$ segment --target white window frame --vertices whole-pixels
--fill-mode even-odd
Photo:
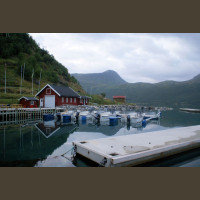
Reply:
[[[68,97],[66,97],[66,103],[68,103]]]
[[[82,99],[80,99],[80,103],[83,103]]]
[[[51,88],[47,88],[46,90],[46,94],[51,94]],[[48,91],[49,91],[49,92],[48,93]]]
[[[62,103],[64,103],[64,97],[62,97]]]
[[[30,105],[34,105],[34,101],[32,101],[34,100],[30,101]]]
[[[71,97],[70,99],[70,103],[74,102],[73,101]]]
[[[74,103],[76,103],[76,98],[74,98]]]

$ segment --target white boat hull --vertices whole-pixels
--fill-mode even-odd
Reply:
[[[143,117],[130,117],[131,123],[141,123],[143,119]]]

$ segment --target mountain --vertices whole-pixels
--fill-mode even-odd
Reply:
[[[88,78],[90,81],[90,85],[94,87],[92,93],[106,93],[106,97],[111,98],[116,95],[123,95],[127,97],[127,102],[135,103],[140,105],[153,106],[179,106],[200,107],[200,74],[196,76],[191,80],[179,82],[175,81],[165,81],[158,83],[153,84],[149,83],[125,83],[119,81],[117,85],[115,81],[114,85],[110,83],[114,80],[110,76],[110,81],[109,84],[106,84],[104,79],[100,77],[107,73],[105,72],[98,77],[98,73],[94,75],[98,78],[98,82],[92,79],[91,78],[90,74],[81,75],[81,79],[77,76],[75,76],[82,86],[85,87],[88,82]],[[84,81],[83,77],[87,77]]]
[[[200,83],[200,74],[196,76],[192,79],[188,81],[191,83],[191,82],[196,83]]]
[[[40,88],[41,88],[48,83],[52,83],[58,85],[63,85],[70,86],[74,89],[83,93],[85,93],[78,82],[74,77],[69,74],[67,68],[57,61],[54,56],[49,54],[49,52],[45,50],[40,48],[38,44],[34,41],[30,35],[26,33],[0,33],[0,98],[0,103],[17,103],[16,99],[20,97],[18,96],[26,95],[30,96],[32,92],[32,74],[34,70],[33,82],[34,80],[34,95],[39,89],[39,85],[40,73],[41,71],[41,81]],[[21,65],[24,73],[24,79],[22,83],[22,95],[20,95],[21,73]],[[5,65],[6,67],[6,82],[7,92],[8,93],[4,94],[5,76]],[[9,97],[11,99],[15,99],[14,101],[8,101]]]
[[[100,73],[81,74],[77,73],[71,75],[73,76],[78,80],[81,85],[87,92],[91,94],[95,94],[100,93],[104,91],[105,87],[112,87],[128,83],[122,79],[115,71],[111,70],[107,70],[107,71]]]

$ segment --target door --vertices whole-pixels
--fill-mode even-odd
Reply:
[[[46,95],[45,98],[45,107],[48,108],[55,108],[55,95]]]
[[[43,107],[43,98],[41,98],[40,101],[40,107]]]

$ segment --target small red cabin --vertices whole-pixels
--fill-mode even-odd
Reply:
[[[37,108],[38,106],[38,104],[39,100],[37,98],[33,97],[22,97],[19,99],[19,103],[22,104],[23,107],[26,108]]]
[[[115,102],[126,103],[126,96],[113,96],[113,99]]]
[[[53,107],[65,105],[67,104],[72,105],[87,105],[89,102],[90,97],[85,96],[81,96],[71,88],[70,87],[62,86],[57,86],[48,84],[38,92],[35,96],[38,96],[39,98],[40,107],[55,108]]]

